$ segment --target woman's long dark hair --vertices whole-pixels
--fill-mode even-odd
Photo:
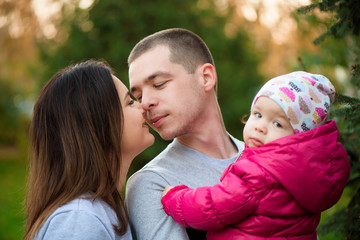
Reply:
[[[106,202],[115,211],[119,223],[118,227],[113,226],[117,234],[121,235],[125,234],[128,224],[128,220],[118,188],[120,177],[121,151],[120,146],[123,122],[123,114],[118,94],[112,76],[113,72],[106,62],[89,60],[66,68],[55,74],[43,88],[39,98],[35,105],[30,131],[30,161],[26,203],[26,230],[24,239],[32,239],[45,221],[55,209],[86,193],[93,193],[92,198],[99,198]]]

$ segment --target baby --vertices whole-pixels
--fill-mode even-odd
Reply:
[[[339,199],[344,189],[350,174],[350,167],[347,157],[347,153],[338,139],[338,131],[335,121],[327,121],[330,110],[330,106],[334,99],[335,89],[329,80],[321,75],[298,71],[271,79],[259,91],[252,102],[250,115],[243,130],[243,138],[246,146],[242,155],[224,171],[219,184],[213,186],[191,189],[184,185],[174,187],[170,186],[165,188],[161,202],[166,213],[182,226],[208,231],[207,239],[253,239],[257,240],[270,239],[317,240],[316,228],[319,224],[321,212],[333,206]]]

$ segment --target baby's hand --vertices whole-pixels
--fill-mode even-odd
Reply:
[[[173,186],[166,186],[163,192],[162,193],[162,197],[164,197],[169,190],[173,188]]]

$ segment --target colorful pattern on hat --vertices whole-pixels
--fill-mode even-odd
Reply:
[[[252,108],[258,98],[262,96],[269,97],[279,104],[286,114],[295,132],[298,133],[312,129],[323,124],[327,121],[330,111],[330,106],[334,99],[335,95],[335,88],[327,78],[318,74],[314,74],[302,71],[298,71],[276,77],[268,81],[260,90],[254,98],[251,108]]]

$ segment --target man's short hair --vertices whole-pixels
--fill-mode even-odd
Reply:
[[[199,36],[192,32],[188,30],[179,28],[173,28],[160,31],[146,37],[139,42],[135,46],[131,52],[128,58],[128,66],[135,60],[143,54],[148,51],[160,45],[163,45],[169,48],[170,53],[169,60],[174,63],[181,64],[185,69],[188,73],[193,74],[198,66],[207,63],[211,63],[214,67],[214,61],[210,51],[205,43]]]

